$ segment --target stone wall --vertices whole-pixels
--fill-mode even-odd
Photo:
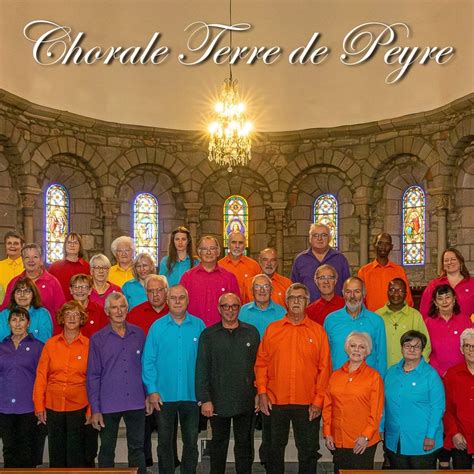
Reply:
[[[205,234],[222,235],[222,206],[229,194],[240,194],[248,200],[250,217],[250,251],[253,256],[263,247],[274,246],[279,250],[284,273],[289,273],[294,255],[306,247],[308,226],[311,221],[314,198],[329,191],[338,198],[340,221],[339,236],[340,248],[347,256],[354,270],[373,257],[372,238],[383,229],[394,235],[393,259],[399,262],[401,257],[401,196],[407,187],[414,184],[422,185],[427,194],[427,221],[426,266],[406,268],[413,282],[420,284],[436,275],[440,251],[448,244],[458,246],[474,272],[474,94],[432,111],[359,125],[278,133],[260,133],[253,143],[251,163],[246,167],[238,167],[231,174],[207,160],[207,140],[201,132],[168,130],[105,122],[36,105],[0,89],[0,237],[13,226],[21,229],[29,239],[43,242],[43,194],[49,183],[58,182],[67,187],[71,198],[71,228],[84,236],[88,254],[105,250],[108,255],[111,240],[120,234],[131,234],[131,210],[134,196],[140,192],[151,192],[158,198],[160,206],[161,256],[166,253],[169,231],[179,223],[189,226],[195,238]]]

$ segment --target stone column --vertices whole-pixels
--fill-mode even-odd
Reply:
[[[447,247],[447,217],[450,199],[448,194],[440,190],[429,191],[433,198],[434,209],[437,217],[437,254],[438,256],[437,269],[439,273],[442,268],[441,255]]]
[[[276,244],[276,249],[278,256],[278,263],[280,271],[283,271],[283,259],[284,255],[283,234],[283,230],[285,219],[285,215],[287,204],[286,202],[270,202],[269,204],[274,211],[276,232],[276,236],[275,240]]]
[[[359,227],[360,225],[359,234],[360,238],[359,245],[359,268],[368,263],[369,239],[369,232],[368,228],[369,224],[369,208],[368,203],[366,197],[360,198],[357,197],[353,199],[356,209],[356,213],[359,217]]]
[[[20,194],[22,207],[23,221],[23,230],[26,243],[30,243],[35,242],[34,216],[33,216],[36,205],[41,193],[41,189],[27,186],[21,189]]]
[[[118,213],[118,206],[116,202],[109,199],[104,198],[102,199],[103,217],[103,231],[104,253],[112,262],[113,256],[111,252],[112,234],[112,229]]]
[[[202,207],[202,203],[183,203],[185,209],[187,213],[187,223],[195,246],[197,246],[197,233],[198,225],[200,221],[199,217],[200,215],[200,211]]]

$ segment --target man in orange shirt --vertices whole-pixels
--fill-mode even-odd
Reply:
[[[319,446],[319,429],[324,396],[332,369],[331,365],[328,339],[322,327],[306,316],[306,310],[310,297],[308,290],[304,284],[296,283],[289,287],[286,293],[288,312],[284,318],[269,325],[260,345],[255,366],[256,380],[260,408],[263,414],[270,417],[269,422],[270,428],[269,473],[284,474],[284,458],[291,420],[298,452],[299,472],[316,473],[317,453]]]
[[[378,234],[375,240],[374,245],[376,253],[376,259],[372,262],[360,268],[358,272],[358,277],[365,283],[366,293],[365,301],[367,309],[371,311],[375,311],[383,307],[387,302],[387,292],[389,282],[395,278],[400,278],[405,281],[407,288],[406,302],[409,306],[413,306],[413,301],[410,289],[409,282],[404,269],[400,266],[389,260],[389,254],[393,248],[392,239],[389,233],[382,232]]]
[[[260,252],[258,261],[262,272],[270,278],[272,283],[272,292],[271,299],[276,303],[286,308],[286,303],[285,296],[287,288],[292,284],[291,280],[277,273],[278,263],[278,256],[276,250],[272,248],[265,248]],[[249,302],[254,300],[252,285],[253,278],[248,278],[245,282],[245,291],[242,295],[245,302]]]
[[[238,232],[231,232],[228,237],[228,255],[218,261],[218,265],[228,271],[234,274],[238,282],[240,291],[240,295],[244,295],[245,288],[247,279],[252,279],[256,275],[260,273],[260,267],[256,261],[244,255],[246,239],[242,233]],[[246,303],[250,300],[243,299],[242,303]]]

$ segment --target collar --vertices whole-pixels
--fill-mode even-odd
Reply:
[[[137,331],[135,326],[130,324],[126,321],[125,322],[125,331],[124,338],[131,334],[133,334]],[[106,333],[108,334],[112,334],[118,337],[121,337],[113,330],[110,321],[109,323],[106,327]]]
[[[210,271],[210,272],[205,269],[202,265],[202,263],[199,263],[198,265],[193,268],[195,268],[197,272],[211,273],[218,272],[222,272],[223,269],[216,263],[216,264],[213,270]]]
[[[37,341],[31,333],[26,334],[28,335],[20,342],[27,341],[28,341],[32,342]],[[12,336],[11,334],[7,336],[0,342],[11,342],[12,338]]]
[[[391,310],[388,305],[388,303],[385,305],[380,309],[380,313],[384,315],[393,315],[401,313],[405,315],[407,315],[410,309],[409,305],[405,302],[405,304],[400,310],[396,311]]]
[[[302,321],[298,324],[296,324],[296,325],[291,322],[288,317],[288,314],[284,314],[286,315],[282,318],[283,325],[300,326],[308,326],[310,325],[309,321],[312,321],[307,317],[306,313]]]
[[[8,265],[18,265],[22,263],[22,258],[20,255],[19,257],[15,259],[11,259],[11,258],[7,256],[7,258],[5,260]]]
[[[377,260],[376,258],[371,264],[373,268],[378,268],[376,267],[383,268],[395,268],[397,265],[393,262],[390,260],[389,259],[386,265],[384,265],[380,264]]]
[[[81,331],[80,331],[78,336],[77,338],[73,340],[71,344],[78,342],[84,345],[87,345],[88,343],[88,338],[83,335]],[[58,336],[58,340],[61,340],[68,344],[64,336],[64,332],[61,332]]]
[[[190,317],[190,314],[186,311],[184,320],[183,321],[180,325],[177,324],[169,313],[166,314],[163,318],[168,325],[181,326],[186,325],[192,324],[192,321]]]
[[[347,316],[353,320],[356,320],[362,318],[366,316],[365,314],[367,310],[364,304],[362,304],[360,313],[354,318],[347,310],[347,306],[345,305],[343,308],[344,312]]]
[[[248,304],[248,310],[253,310],[262,313],[266,312],[270,310],[273,310],[275,306],[275,304],[271,298],[269,304],[266,309],[263,310],[259,308],[254,300],[249,303]]]
[[[417,367],[408,373],[417,373],[423,371],[425,367],[426,363],[423,357],[421,357],[420,363],[416,366]],[[404,373],[403,366],[405,361],[403,357],[402,357],[400,361],[396,364],[397,370],[398,370],[403,373]]]
[[[357,370],[353,372],[350,373],[352,374],[357,374],[361,372],[367,365],[366,361],[364,360]],[[349,367],[350,361],[348,360],[341,366],[341,370],[349,374]]]
[[[120,272],[127,273],[133,270],[131,265],[128,269],[124,269],[117,264],[112,267],[111,266],[111,271],[114,267],[114,270]]]

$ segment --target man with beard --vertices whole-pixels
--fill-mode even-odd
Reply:
[[[367,333],[371,336],[373,344],[372,352],[366,359],[367,364],[379,371],[380,375],[384,376],[387,366],[387,355],[385,326],[381,317],[375,313],[370,311],[364,306],[363,302],[365,295],[365,290],[363,281],[357,277],[350,277],[344,282],[343,293],[345,304],[343,308],[328,315],[324,322],[324,328],[328,336],[331,353],[333,368],[335,370],[341,367],[348,359],[347,355],[344,348],[344,343],[348,335],[354,331]]]
[[[409,306],[413,306],[413,301],[407,277],[404,268],[389,260],[389,254],[393,248],[392,239],[389,233],[382,232],[376,236],[374,244],[376,255],[376,259],[372,262],[360,268],[357,276],[363,280],[366,288],[365,305],[371,311],[375,311],[383,307],[387,302],[387,290],[389,282],[395,278],[400,278],[405,282],[407,290],[406,293],[406,302]]]
[[[231,232],[228,237],[228,255],[218,261],[218,265],[228,271],[234,274],[238,282],[240,291],[240,295],[245,296],[246,279],[251,279],[261,272],[259,264],[254,260],[244,255],[246,240],[244,235],[238,231],[236,232]],[[243,303],[249,302],[244,299]]]

